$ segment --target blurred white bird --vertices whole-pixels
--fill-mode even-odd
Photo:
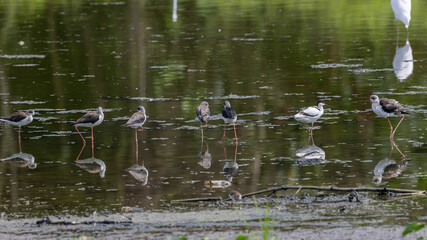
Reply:
[[[411,17],[411,0],[391,0],[391,3],[392,9],[395,15],[395,19],[400,21],[404,24],[405,24],[406,29],[408,29]]]

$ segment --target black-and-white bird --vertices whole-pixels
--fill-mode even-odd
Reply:
[[[405,109],[404,105],[401,104],[397,101],[393,99],[381,98],[381,99],[376,95],[371,95],[370,97],[370,101],[372,104],[372,110],[380,117],[387,118],[388,122],[390,126],[390,139],[393,143],[393,138],[396,131],[405,117],[404,113],[405,114],[408,114],[407,109]],[[388,118],[393,116],[402,116],[401,120],[399,122],[393,130],[393,126]]]
[[[104,119],[104,115],[102,107],[98,107],[96,112],[89,112],[74,122],[71,123],[71,125],[75,126],[76,131],[78,132],[82,139],[84,144],[82,150],[77,158],[78,159],[86,144],[86,142],[84,138],[80,132],[79,133],[78,127],[90,127],[91,129],[92,152],[92,157],[93,157],[94,153],[93,152],[94,146],[93,127],[97,126],[97,125],[101,124]]]
[[[225,136],[225,128],[227,123],[232,123],[233,125],[235,135],[235,139],[237,143],[237,135],[235,125],[236,120],[237,122],[237,116],[236,112],[231,106],[229,101],[225,101],[224,104],[224,108],[222,111],[222,117],[224,121],[224,133],[222,138],[221,141],[222,142]]]
[[[138,106],[137,111],[137,112],[132,115],[125,125],[125,126],[130,127],[136,129],[140,127],[142,131],[143,129],[143,127],[142,127],[146,121],[146,117],[145,108],[142,106]]]
[[[317,106],[311,106],[304,109],[294,115],[294,117],[297,121],[308,124],[311,123],[311,128],[313,128],[314,124],[314,122],[318,120],[323,114],[324,113],[324,109],[323,107],[325,104],[323,100],[319,100],[317,103]]]
[[[12,115],[4,117],[0,117],[0,121],[16,126],[18,126],[19,130],[18,136],[19,140],[20,153],[21,151],[22,153],[21,146],[21,136],[20,134],[21,130],[21,126],[27,125],[33,121],[33,115],[35,115],[35,114],[34,110],[28,110],[25,112],[21,111],[13,113]]]
[[[202,137],[203,139],[203,133],[202,124],[205,124],[206,128],[207,126],[207,121],[210,115],[210,111],[208,102],[204,101],[197,107],[196,111],[196,115],[198,119],[199,119],[201,124],[201,129]]]
[[[146,121],[146,117],[145,108],[142,106],[138,106],[137,111],[137,112],[133,114],[124,126],[134,128],[135,130],[136,158],[138,162],[138,144],[137,129],[141,127],[141,131],[143,131],[143,127],[142,127]]]

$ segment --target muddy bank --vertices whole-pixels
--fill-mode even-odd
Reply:
[[[86,217],[76,216],[49,216],[50,223],[42,222],[47,218],[37,218],[15,219],[10,216],[5,216],[0,222],[0,239],[66,239],[84,236],[97,239],[111,239],[115,238],[134,239],[165,239],[185,236],[191,239],[206,237],[232,239],[241,234],[256,237],[261,237],[261,228],[266,212],[274,229],[269,233],[282,239],[401,239],[402,233],[407,224],[414,221],[422,222],[424,218],[415,212],[424,210],[425,197],[376,199],[365,195],[359,195],[359,202],[355,201],[350,202],[347,195],[339,195],[323,196],[321,201],[319,196],[304,195],[295,197],[258,198],[256,204],[251,200],[247,200],[237,205],[229,203],[177,204],[171,205],[169,211],[151,211],[129,207],[123,212],[118,214],[96,213]],[[421,236],[427,236],[427,231],[423,229],[415,234],[411,234],[402,239],[414,239]]]

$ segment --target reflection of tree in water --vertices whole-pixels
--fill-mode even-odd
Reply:
[[[37,163],[35,163],[35,158],[32,154],[24,153],[20,152],[22,153],[17,153],[5,158],[1,159],[0,160],[2,162],[8,162],[15,166],[20,167],[27,167],[31,169],[35,169],[37,167]]]

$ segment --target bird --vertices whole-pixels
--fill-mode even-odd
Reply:
[[[323,100],[320,100],[317,102],[317,106],[312,106],[305,108],[296,114],[294,116],[295,119],[300,122],[305,123],[311,123],[311,131],[312,129],[315,121],[316,121],[323,115],[324,111],[323,107],[325,104]],[[309,132],[311,133],[310,129],[309,127]]]
[[[88,112],[83,116],[74,122],[71,123],[71,125],[75,126],[76,131],[78,132],[81,137],[83,141],[83,147],[78,157],[76,158],[78,159],[83,150],[86,145],[86,142],[84,138],[80,132],[79,133],[78,127],[90,127],[91,129],[92,152],[92,157],[94,157],[94,142],[93,131],[93,127],[98,125],[102,123],[104,119],[103,107],[98,107],[96,111],[97,112]]]
[[[237,201],[238,201],[242,200],[242,196],[241,193],[237,192],[239,191],[232,190],[228,190],[228,194],[230,198],[233,202],[234,205]]]
[[[143,165],[136,164],[132,166],[129,168],[125,169],[125,171],[129,172],[132,176],[144,186],[145,185],[148,183],[148,179],[149,173],[147,169],[144,165],[144,163],[141,164]]]
[[[75,163],[75,164],[82,169],[90,173],[99,173],[100,177],[103,178],[105,177],[106,167],[105,162],[100,159],[98,159],[93,157],[88,159],[78,160]]]
[[[376,95],[371,95],[370,97],[370,101],[372,104],[372,110],[380,117],[387,118],[388,122],[390,126],[390,140],[393,144],[393,138],[396,131],[405,117],[404,113],[405,114],[408,114],[407,109],[405,109],[404,105],[401,104],[397,101],[393,99],[381,98],[381,99]],[[402,116],[401,120],[399,122],[393,130],[393,127],[389,119],[389,117],[396,116],[394,115]]]
[[[137,111],[137,112],[133,114],[124,126],[134,128],[135,130],[136,156],[137,160],[138,158],[138,144],[137,129],[141,127],[141,131],[143,131],[143,127],[142,127],[146,121],[146,117],[145,108],[142,106],[138,106]]]
[[[204,123],[207,128],[207,121],[210,115],[210,111],[208,102],[204,101],[197,107],[196,111],[196,115],[199,120],[200,120],[201,126],[202,140],[203,138],[203,133],[202,124]]]
[[[222,138],[221,141],[222,142],[225,136],[225,131],[226,123],[232,123],[233,125],[235,136],[236,144],[237,142],[237,135],[235,125],[236,120],[237,122],[237,116],[236,111],[232,108],[230,103],[229,101],[225,101],[224,104],[224,108],[222,111],[222,117],[224,121],[224,133]]]
[[[391,4],[395,17],[395,19],[401,21],[405,26],[408,32],[409,23],[410,25],[411,15],[411,0],[391,0]]]
[[[19,127],[19,131],[18,135],[19,141],[20,152],[22,152],[21,147],[21,133],[20,135],[21,130],[21,126],[27,125],[33,121],[33,115],[35,115],[35,111],[30,109],[25,112],[21,111],[16,112],[9,116],[5,117],[0,117],[0,121]]]

